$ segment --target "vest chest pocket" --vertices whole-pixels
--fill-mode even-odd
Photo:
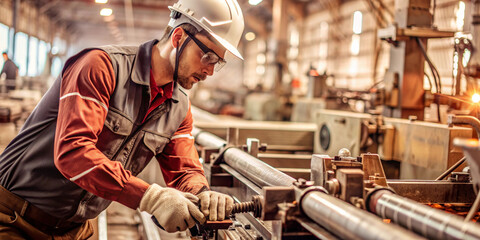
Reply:
[[[96,145],[99,150],[103,153],[111,160],[129,134],[131,133],[133,127],[133,123],[131,120],[117,112],[118,110],[113,109],[109,109],[104,125],[103,129],[98,138],[97,144]]]
[[[141,172],[153,157],[161,153],[166,145],[171,141],[166,137],[161,135],[149,132],[144,132],[143,139],[138,145],[137,149],[132,156],[131,161],[127,164],[126,169],[131,171],[134,176],[135,176]]]

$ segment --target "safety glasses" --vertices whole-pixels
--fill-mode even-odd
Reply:
[[[204,54],[201,59],[201,63],[206,66],[212,64],[214,65],[214,69],[217,73],[220,69],[222,69],[226,62],[223,58],[219,57],[213,50],[209,48],[199,40],[190,33],[188,31],[184,31],[196,44],[204,53]]]

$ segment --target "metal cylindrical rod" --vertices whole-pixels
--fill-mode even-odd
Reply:
[[[230,166],[255,183],[260,186],[291,186],[295,180],[295,179],[283,173],[260,160],[239,149],[235,148],[231,148],[226,150],[224,154],[224,161]]]
[[[432,239],[480,239],[480,226],[472,222],[465,223],[461,217],[451,214],[423,205],[404,197],[392,193],[388,191],[376,191],[372,196],[371,210],[381,217],[390,219],[394,222],[423,236]]]
[[[192,134],[195,138],[195,142],[200,145],[204,147],[222,148],[226,143],[226,141],[213,134],[207,132],[203,132],[199,129],[197,128],[193,128],[192,133]]]
[[[229,148],[223,153],[224,161],[230,166],[255,183],[260,186],[291,186],[295,179],[283,173],[260,160],[237,148]],[[195,138],[196,143],[206,147],[216,147],[220,148],[226,144],[226,141],[208,132],[201,132],[199,128],[194,128],[192,132]]]
[[[438,177],[434,180],[438,181],[442,180],[447,176],[450,174],[457,168],[462,164],[465,162],[466,158],[467,157],[463,157],[443,173]]]
[[[313,191],[306,194],[301,201],[301,207],[306,215],[313,220],[330,231],[334,233],[343,239],[423,239],[423,238],[396,225],[384,223],[380,218],[366,211],[363,211],[341,200],[334,197],[318,191]]]
[[[470,116],[461,116],[449,115],[447,121],[450,127],[453,124],[467,124],[472,126],[477,133],[477,134],[480,139],[480,122],[477,118]],[[479,56],[480,58],[480,53],[478,53]]]

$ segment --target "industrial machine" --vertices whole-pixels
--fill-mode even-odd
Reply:
[[[455,138],[472,138],[472,129],[464,126],[449,126],[445,124],[417,121],[415,117],[408,119],[391,118],[377,115],[330,110],[317,110],[316,115],[316,123],[319,130],[316,134],[314,146],[314,152],[334,156],[342,148],[348,148],[354,156],[358,156],[362,153],[378,153],[384,163],[395,162],[400,165],[396,167],[399,172],[389,178],[414,179],[433,179],[450,167],[463,157],[462,149],[452,143]]]
[[[428,181],[424,180],[407,181],[403,180],[390,180],[386,177],[378,154],[363,154],[353,158],[348,150],[343,150],[335,156],[316,154],[311,155],[311,172],[309,180],[293,178],[257,158],[260,150],[268,151],[268,147],[259,143],[258,139],[247,139],[246,145],[238,143],[239,129],[228,128],[226,141],[206,131],[194,128],[194,136],[204,162],[206,174],[213,189],[230,194],[239,202],[243,202],[245,210],[252,212],[236,214],[230,225],[210,226],[197,235],[204,239],[215,237],[222,239],[424,239],[480,239],[480,224],[465,220],[461,217],[426,205],[446,205],[461,211],[471,206],[475,199],[476,194],[473,187],[477,182],[476,175],[471,183],[469,173],[448,171],[446,175],[451,175],[447,180]],[[470,212],[477,213],[477,209]]]
[[[371,118],[369,114],[356,114],[323,109],[319,114],[324,124],[306,124],[289,123],[285,124],[225,121],[195,113],[197,122],[193,132],[208,180],[214,190],[230,194],[248,213],[235,213],[230,223],[209,223],[195,235],[202,239],[339,239],[480,239],[480,230],[478,208],[479,202],[478,187],[479,181],[478,170],[480,155],[478,140],[458,140],[472,138],[472,130],[466,124],[480,131],[480,122],[470,117],[453,116],[449,118],[449,125],[382,117]],[[391,160],[409,159],[407,163],[433,169],[438,173],[432,180],[391,179],[385,174],[383,158]],[[346,147],[354,150],[339,149],[346,139],[355,143]],[[373,146],[380,150],[380,154],[366,152]],[[327,126],[328,134],[322,133],[322,125]],[[327,144],[338,149],[323,149]],[[466,153],[466,159],[462,153],[462,147]],[[465,160],[469,159],[464,172]],[[370,141],[378,144],[366,144]],[[285,172],[286,166],[291,170]]]

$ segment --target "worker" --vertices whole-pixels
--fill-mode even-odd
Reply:
[[[9,58],[7,52],[3,52],[2,55],[4,59],[4,64],[1,73],[0,72],[0,77],[4,74],[5,74],[6,81],[5,79],[6,88],[7,92],[11,90],[14,90],[16,86],[16,80],[18,73],[18,66],[10,59]]]
[[[159,40],[149,41],[137,47],[114,46],[86,49],[67,60],[60,76],[44,96],[28,119],[17,137],[12,140],[0,157],[0,239],[85,239],[92,235],[93,230],[89,219],[95,218],[113,201],[151,214],[167,232],[182,231],[206,220],[222,220],[229,215],[233,207],[233,200],[230,196],[210,190],[195,148],[192,133],[192,115],[187,95],[181,87],[189,89],[196,83],[204,80],[225,64],[224,58],[227,51],[242,59],[237,47],[243,32],[244,24],[242,12],[236,0],[180,0],[170,7],[171,17],[163,37]],[[154,155],[160,165],[167,187],[147,183],[135,176],[144,168]]]

